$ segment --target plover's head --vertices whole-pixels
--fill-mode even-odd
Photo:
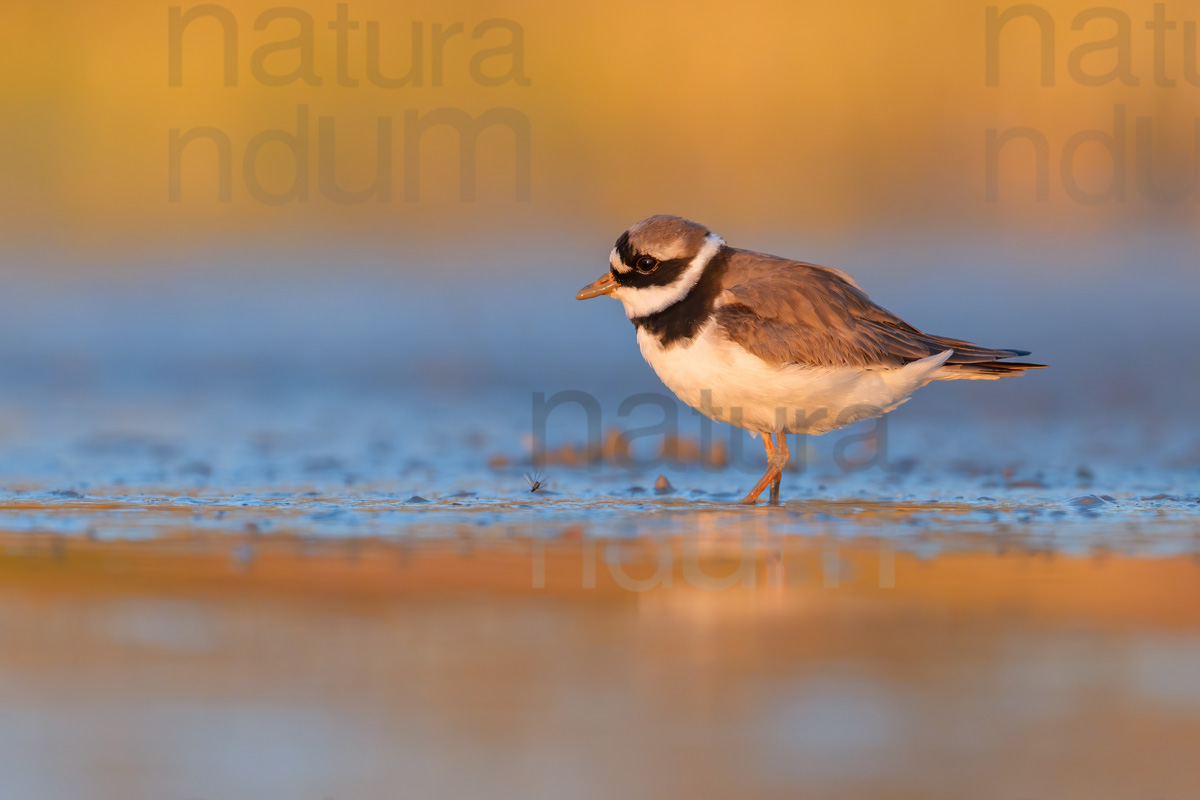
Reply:
[[[577,293],[580,300],[603,295],[611,295],[622,302],[629,317],[633,319],[656,313],[683,299],[701,278],[705,267],[724,245],[724,241],[704,226],[676,216],[656,215],[637,223],[619,237],[609,257],[610,272]]]

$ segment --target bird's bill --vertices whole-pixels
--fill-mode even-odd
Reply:
[[[619,286],[612,276],[611,271],[579,291],[576,296],[576,300],[582,300],[604,295],[608,295],[615,291]]]

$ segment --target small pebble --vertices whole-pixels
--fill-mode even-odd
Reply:
[[[1083,507],[1088,507],[1104,505],[1106,501],[1100,497],[1093,495],[1086,495],[1074,498],[1069,502],[1073,505]]]
[[[664,494],[674,492],[674,488],[665,475],[660,474],[657,478],[654,487],[655,492],[658,494]]]
[[[404,502],[409,503],[427,503],[430,501],[418,495],[414,495]]]

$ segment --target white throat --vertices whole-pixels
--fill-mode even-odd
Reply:
[[[610,295],[622,302],[627,316],[631,319],[647,316],[658,312],[683,299],[698,282],[708,264],[724,244],[724,240],[715,233],[710,233],[706,238],[703,246],[676,280],[669,285],[636,288],[630,287],[620,287]]]

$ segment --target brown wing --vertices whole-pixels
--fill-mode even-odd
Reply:
[[[895,367],[951,349],[955,351],[946,364],[994,364],[996,359],[1027,355],[1027,351],[983,348],[964,341],[924,333],[875,303],[842,272],[824,267],[746,251],[735,251],[729,259],[716,319],[729,338],[769,363],[832,366]]]

